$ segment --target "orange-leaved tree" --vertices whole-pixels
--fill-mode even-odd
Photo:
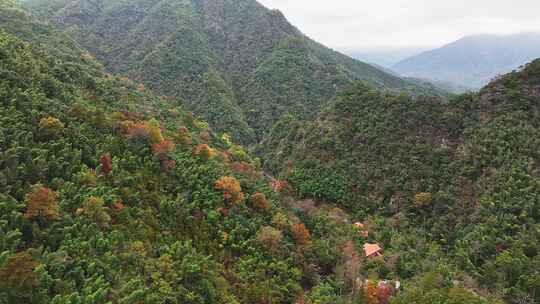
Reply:
[[[297,223],[291,226],[291,232],[297,244],[297,245],[302,246],[309,244],[310,240],[310,233],[309,231],[303,223]]]
[[[193,153],[194,155],[198,156],[202,159],[204,160],[208,160],[214,156],[215,155],[215,151],[206,144],[199,144],[194,148]]]
[[[135,122],[137,123],[129,122],[125,122],[125,127],[128,138],[132,139],[133,140],[137,140],[141,139],[145,140],[149,138],[149,131],[150,125],[146,122],[143,121],[139,122]]]
[[[59,218],[59,207],[57,199],[57,194],[52,190],[46,187],[40,185],[36,185],[30,193],[26,196],[27,202],[27,209],[24,215],[25,218],[30,219],[41,218],[54,220]]]
[[[153,145],[152,146],[152,151],[155,156],[159,159],[161,160],[166,159],[169,155],[170,151],[171,152],[175,149],[175,145],[173,141],[171,140],[162,140],[162,141]]]
[[[267,210],[269,207],[269,203],[264,193],[257,192],[252,195],[251,196],[249,200],[251,204],[252,207],[259,210]]]
[[[376,284],[372,281],[368,281],[366,285],[364,287],[364,303],[369,304],[379,304],[378,292],[378,288]]]
[[[175,166],[176,162],[170,157],[170,153],[174,151],[175,145],[172,140],[163,140],[160,142],[152,145],[152,151],[155,156],[159,159],[161,167],[163,171],[170,171]]]
[[[215,189],[221,191],[223,194],[225,199],[229,201],[233,204],[241,203],[244,199],[244,195],[242,191],[240,183],[234,177],[228,176],[223,176],[215,182]]]
[[[149,121],[143,121],[135,122],[127,121],[123,122],[124,127],[123,128],[127,134],[128,138],[135,140],[148,140],[152,144],[156,144],[164,140],[160,124],[156,119],[152,119]]]
[[[145,85],[142,83],[141,83],[137,85],[137,91],[142,93],[143,92],[146,90]]]

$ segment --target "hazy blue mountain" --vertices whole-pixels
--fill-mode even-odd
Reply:
[[[540,57],[540,33],[522,33],[511,35],[495,35],[487,34],[468,36],[437,49],[425,52],[403,60],[391,68],[402,76],[428,79],[437,83],[444,83],[455,86],[473,89],[477,89],[485,85],[496,76],[509,72],[536,58]]]

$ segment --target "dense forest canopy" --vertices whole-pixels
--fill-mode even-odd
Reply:
[[[275,196],[266,185],[257,167],[241,147],[215,135],[206,124],[174,104],[146,93],[142,88],[128,79],[111,76],[89,66],[52,57],[46,49],[35,47],[2,30],[0,34],[1,83],[0,94],[2,102],[1,122],[0,229],[2,233],[0,245],[0,303],[240,303],[258,302],[260,298],[286,302],[297,296],[302,276],[299,258],[284,252],[296,252],[295,240],[289,233],[289,219],[275,202]],[[275,245],[275,253],[263,250],[265,243],[258,241],[259,234],[273,226],[273,217],[283,218],[278,231],[282,237]]]
[[[0,0],[0,291],[0,303],[108,304],[183,303],[446,304],[537,303],[540,299],[540,141],[540,60],[493,82],[477,94],[441,97],[440,91],[391,76],[329,50],[305,37],[277,11],[269,11],[254,1],[201,0],[127,1],[27,0],[33,14],[13,1]],[[238,142],[255,144],[249,149]]]
[[[338,97],[332,105],[320,113],[315,121],[307,122],[288,116],[283,117],[259,148],[268,168],[290,183],[298,196],[338,204],[359,220],[379,222],[388,232],[378,240],[399,255],[409,251],[399,239],[414,235],[440,250],[439,257],[451,257],[453,264],[475,278],[479,283],[512,302],[539,300],[540,198],[539,143],[540,60],[536,60],[520,71],[509,74],[493,82],[479,93],[458,96],[447,101],[431,97],[412,99],[404,95],[398,96],[382,93],[364,85],[353,86]]]

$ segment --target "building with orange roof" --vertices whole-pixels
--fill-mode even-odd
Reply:
[[[368,258],[372,258],[377,257],[382,255],[382,248],[377,244],[373,244],[365,243],[363,246],[365,256]]]

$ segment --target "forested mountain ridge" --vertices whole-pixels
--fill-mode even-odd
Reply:
[[[394,271],[402,278],[427,269],[423,255],[434,246],[440,253],[430,252],[431,258],[450,257],[449,264],[468,274],[469,286],[483,287],[506,298],[510,303],[539,302],[540,222],[540,173],[538,169],[540,142],[540,60],[536,60],[520,71],[506,75],[488,85],[477,94],[462,95],[446,101],[435,98],[411,98],[385,94],[363,85],[352,87],[341,95],[312,122],[301,121],[291,116],[283,118],[259,148],[260,154],[265,156],[267,168],[289,182],[299,196],[337,204],[350,211],[357,220],[376,222],[387,228],[374,239],[385,246],[387,263],[393,254],[399,255],[401,264]],[[410,246],[422,238],[423,244]]]
[[[73,37],[99,59],[112,72],[126,75],[160,94],[182,98],[189,109],[200,115],[218,131],[229,131],[235,138],[244,142],[252,142],[259,139],[283,113],[291,113],[306,118],[312,118],[315,113],[344,86],[355,80],[363,80],[379,88],[424,93],[434,91],[433,87],[407,81],[381,71],[373,67],[335,52],[309,39],[287,21],[280,11],[267,9],[253,0],[194,0],[186,1],[172,0],[150,1],[146,0],[120,1],[57,0],[51,1],[31,0],[24,2],[29,6]]]

